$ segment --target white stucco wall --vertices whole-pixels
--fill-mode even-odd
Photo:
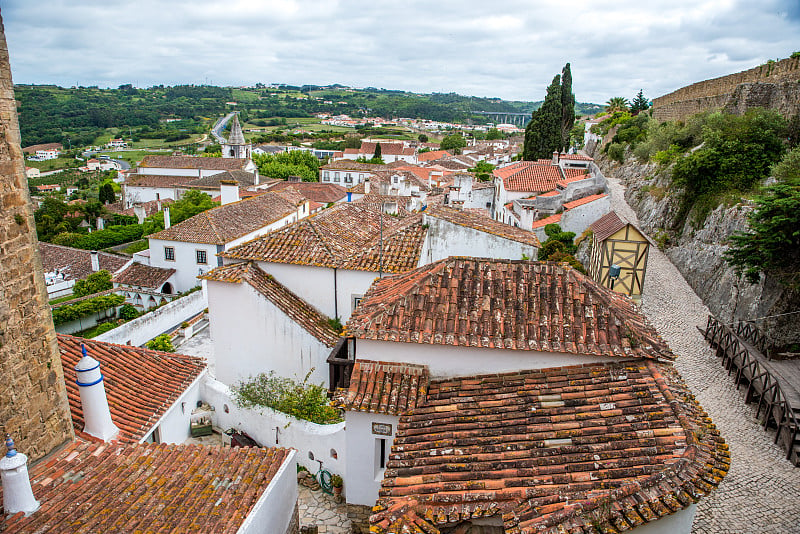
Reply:
[[[159,308],[141,316],[95,338],[94,340],[120,344],[128,344],[139,346],[197,314],[204,310],[208,305],[204,291],[197,291],[184,297],[175,300]]]
[[[246,433],[263,446],[291,447],[298,451],[297,463],[306,467],[313,474],[319,469],[319,463],[309,459],[309,452],[313,453],[315,458],[323,461],[323,466],[333,474],[338,474],[345,478],[346,468],[345,422],[328,425],[321,425],[295,418],[283,413],[267,408],[257,410],[240,408],[234,403],[230,388],[218,380],[208,377],[203,382],[201,394],[203,400],[215,408],[214,417],[214,425],[223,430],[234,428]]]
[[[378,497],[378,493],[385,469],[380,469],[378,465],[377,448],[376,439],[386,439],[387,460],[396,433],[399,417],[390,415],[348,411],[346,413],[347,475],[345,481],[346,501],[351,504],[366,505],[370,506],[374,505]],[[372,434],[372,422],[392,425],[392,431],[390,436]]]
[[[566,211],[562,215],[560,224],[562,231],[569,232],[574,232],[578,236],[584,232],[590,225],[610,211],[610,195],[604,197]]]
[[[184,443],[190,436],[191,411],[197,406],[197,402],[202,399],[201,394],[202,384],[207,378],[207,369],[200,374],[167,411],[152,427],[158,430],[159,439],[161,443],[176,444]],[[140,443],[147,442],[152,431],[142,439]]]
[[[635,534],[690,534],[692,531],[692,526],[697,507],[695,503],[686,508],[652,522],[646,523],[628,532]]]
[[[356,359],[364,359],[391,362],[419,364],[428,366],[432,377],[445,377],[472,376],[481,374],[511,372],[532,369],[536,369],[601,362],[620,361],[620,358],[534,351],[436,345],[429,344],[379,341],[358,339],[356,345]]]
[[[290,451],[264,492],[260,497],[238,530],[236,534],[286,534],[293,516],[298,497],[298,491],[295,464],[296,451]]]
[[[451,256],[467,256],[518,260],[524,257],[535,260],[539,251],[536,247],[477,230],[452,223],[448,221],[431,216],[426,215],[423,222],[429,226],[420,259],[419,265],[424,265]]]
[[[333,317],[337,315],[344,324],[352,313],[352,295],[363,295],[377,277],[378,273],[370,271],[336,270],[336,283],[334,283],[334,269],[304,265],[258,262],[260,268],[274,276],[277,281],[284,285],[301,298],[329,317]]]
[[[224,170],[203,169],[181,168],[169,168],[147,167],[138,167],[137,172],[139,174],[170,176],[185,176],[193,178],[198,178],[208,176],[212,176],[226,171]]]
[[[141,186],[124,185],[124,196],[127,208],[135,203],[169,199],[177,200],[178,195],[176,188],[170,187],[145,187]]]
[[[222,263],[216,254],[221,250],[217,245],[164,240],[149,238],[150,266],[176,269],[175,277],[176,281],[176,291],[183,292],[201,284],[197,278],[198,274],[204,274]],[[174,260],[165,260],[164,247],[174,247]],[[197,264],[197,250],[204,250],[206,254],[206,264]]]
[[[310,371],[309,382],[328,387],[329,373],[326,361],[331,349],[291,319],[279,308],[247,283],[229,283],[209,280],[207,286],[211,332],[214,343],[214,365],[216,377],[225,384],[233,385],[252,376],[274,370],[277,375],[302,380]]]

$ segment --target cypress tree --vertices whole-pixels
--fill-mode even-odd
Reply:
[[[382,152],[380,143],[376,143],[376,146],[374,154],[372,159],[377,161],[382,159]]]
[[[561,123],[560,136],[561,136],[560,149],[564,152],[569,146],[570,133],[574,124],[575,118],[575,98],[572,89],[572,81],[570,63],[567,63],[562,71],[561,96]]]
[[[523,159],[532,161],[538,159],[546,159],[551,157],[553,151],[558,150],[561,145],[562,106],[561,101],[561,75],[556,75],[549,87],[542,106],[532,114],[532,118],[526,128],[525,139],[523,147]]]

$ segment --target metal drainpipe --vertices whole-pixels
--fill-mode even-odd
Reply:
[[[334,318],[339,318],[338,311],[338,298],[337,275],[337,268],[333,267],[334,281]]]

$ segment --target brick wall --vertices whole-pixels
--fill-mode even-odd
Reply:
[[[35,461],[73,437],[73,433],[61,364],[36,244],[35,227],[24,169],[8,53],[3,27],[0,18],[0,377],[0,431],[13,433],[19,450]]]
[[[772,100],[776,101],[786,98],[784,93],[789,92],[789,100],[793,100],[795,91],[800,89],[800,58],[789,58],[770,64],[766,64],[741,72],[692,84],[653,100],[653,116],[661,121],[672,120],[682,120],[693,114],[710,109],[723,108],[729,105],[732,96],[741,84],[772,84],[781,95],[775,95]],[[737,111],[742,102],[736,102],[732,111]],[[792,112],[791,107],[781,112]]]

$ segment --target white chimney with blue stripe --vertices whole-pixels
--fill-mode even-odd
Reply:
[[[12,515],[22,511],[27,517],[39,509],[40,503],[34,498],[27,469],[27,456],[16,451],[14,443],[9,434],[6,434],[6,441],[7,453],[0,461],[0,474],[2,478],[3,498],[3,507],[5,515]]]
[[[88,355],[85,347],[82,343],[82,358],[75,367],[77,375],[76,382],[79,388],[84,420],[84,432],[107,442],[115,438],[119,434],[119,429],[112,421],[99,362]]]

